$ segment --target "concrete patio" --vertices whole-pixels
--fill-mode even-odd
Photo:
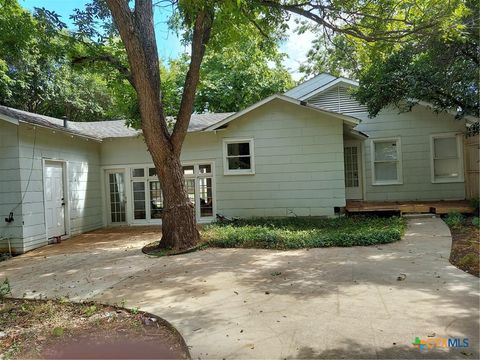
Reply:
[[[139,308],[157,314],[174,324],[187,341],[193,358],[241,358],[245,359],[260,358],[278,359],[293,358],[478,358],[479,320],[479,279],[458,269],[448,263],[451,241],[449,229],[440,219],[418,218],[410,219],[407,233],[403,241],[383,246],[279,251],[244,249],[212,249],[174,257],[152,258],[139,252],[143,245],[159,237],[158,230],[143,228],[106,229],[82,235],[58,245],[48,246],[0,264],[0,278],[9,277],[14,297],[53,297],[68,296],[73,300],[93,300]],[[470,341],[470,347],[458,349],[419,350],[411,344],[417,336],[425,340],[428,336],[466,338]]]

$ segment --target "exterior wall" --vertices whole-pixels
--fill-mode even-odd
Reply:
[[[23,248],[22,235],[23,235],[22,218],[22,199],[19,163],[18,126],[4,121],[0,121],[0,251],[8,251],[9,248],[8,239],[13,252],[22,252]],[[3,218],[8,217],[10,212],[14,212],[14,221],[10,223],[5,222]]]
[[[277,99],[231,122],[226,129],[205,133],[188,133],[181,156],[183,162],[202,160],[215,161],[215,180],[217,212],[227,216],[249,217],[254,216],[287,216],[291,215],[312,216],[333,215],[335,206],[345,206],[344,172],[343,163],[343,126],[342,121],[278,100]],[[103,165],[111,167],[132,164],[152,164],[151,158],[141,138],[105,140],[102,144],[101,161]],[[225,138],[254,138],[255,168],[255,175],[224,175],[223,164],[223,142]]]
[[[68,193],[66,218],[66,232],[71,235],[102,227],[101,189],[99,161],[100,143],[48,130],[25,125],[20,125],[19,130],[19,158],[21,178],[21,191],[26,192],[23,202],[22,210],[24,223],[23,232],[24,251],[26,251],[47,244],[44,211],[43,165],[43,159],[62,160],[66,162],[67,185]]]
[[[465,182],[447,183],[431,183],[431,164],[430,135],[441,133],[465,133],[465,123],[459,120],[455,120],[453,116],[444,113],[438,114],[422,106],[416,106],[409,112],[399,113],[398,109],[386,109],[374,118],[369,118],[367,114],[355,114],[356,117],[361,118],[362,122],[355,128],[369,135],[369,139],[365,141],[364,148],[365,184],[366,200],[374,201],[441,200],[465,199]],[[375,138],[400,137],[401,141],[403,180],[403,185],[372,185],[371,146],[370,142]]]

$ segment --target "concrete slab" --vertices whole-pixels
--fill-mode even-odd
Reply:
[[[74,300],[93,299],[103,302],[123,304],[155,313],[173,323],[184,337],[194,358],[273,358],[479,358],[479,279],[457,269],[448,263],[451,240],[449,229],[440,219],[410,218],[407,234],[403,240],[393,244],[369,247],[315,249],[288,251],[277,251],[246,249],[213,249],[167,258],[149,258],[140,252],[141,246],[159,236],[158,232],[147,229],[140,230],[124,229],[86,234],[57,245],[41,249],[0,264],[0,278],[8,276],[15,296],[44,297],[70,296]],[[429,335],[436,337],[469,338],[470,347],[418,351],[412,344],[416,336],[426,340]],[[397,281],[399,274],[405,274],[405,280]]]

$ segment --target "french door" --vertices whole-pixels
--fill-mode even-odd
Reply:
[[[133,212],[133,221],[136,223],[160,223],[161,221],[164,206],[160,183],[156,175],[156,171],[154,167],[136,167],[131,169],[132,194]],[[196,218],[200,221],[208,221],[214,219],[214,186],[213,163],[194,163],[183,166],[185,181],[185,186],[189,198],[195,207]]]
[[[108,220],[109,224],[116,225],[121,224],[126,222],[126,201],[125,172],[122,168],[122,170],[106,170],[108,200],[109,216]]]

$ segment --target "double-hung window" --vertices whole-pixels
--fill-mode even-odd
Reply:
[[[462,136],[461,135],[449,133],[450,134],[439,134],[431,135],[430,139],[431,151],[431,177],[433,183],[458,182],[464,182],[463,167]]]
[[[372,165],[372,185],[385,185],[402,184],[402,170],[401,147],[400,138],[389,138],[387,139],[374,139],[371,143]]]
[[[224,139],[223,145],[224,149],[224,175],[234,175],[255,174],[254,157],[254,146],[253,139]]]

